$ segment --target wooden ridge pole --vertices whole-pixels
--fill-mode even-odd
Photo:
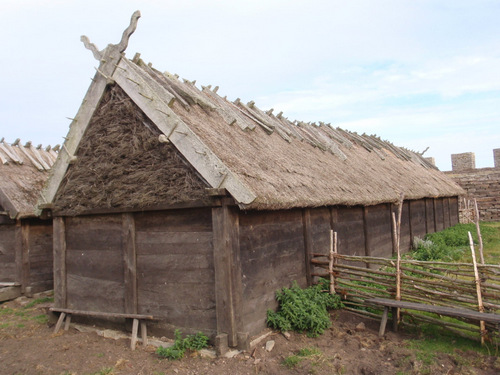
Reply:
[[[477,294],[478,308],[479,312],[484,313],[484,307],[482,299],[481,284],[477,267],[476,257],[474,247],[472,236],[470,232],[468,232],[470,247],[472,255],[472,259],[474,271],[476,287]],[[484,345],[484,339],[486,332],[485,321],[480,321],[481,344]]]

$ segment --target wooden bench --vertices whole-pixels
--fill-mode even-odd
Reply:
[[[372,298],[365,300],[366,304],[378,305],[384,307],[379,333],[380,338],[384,335],[387,321],[389,308],[392,308],[393,330],[397,332],[397,318],[396,309],[399,308],[428,312],[447,316],[463,318],[478,321],[490,322],[496,324],[500,324],[500,315],[491,313],[483,313],[461,308],[450,307],[410,302],[400,301],[383,298]]]
[[[53,333],[57,333],[60,329],[63,323],[65,323],[64,330],[68,331],[71,320],[71,315],[77,315],[101,318],[124,318],[133,319],[131,343],[131,350],[134,350],[137,342],[137,338],[139,323],[141,327],[141,334],[144,347],[147,345],[147,331],[146,320],[154,320],[154,317],[150,315],[137,314],[119,313],[96,312],[92,311],[77,310],[62,308],[50,308],[50,311],[55,312],[61,312]]]

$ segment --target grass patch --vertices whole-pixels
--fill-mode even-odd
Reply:
[[[54,298],[52,297],[44,297],[42,298],[38,298],[32,301],[26,305],[25,304],[24,309],[28,309],[33,307],[36,305],[41,303],[54,302]]]
[[[36,322],[40,324],[44,324],[48,323],[49,319],[47,315],[46,314],[42,314],[34,317],[33,318]]]
[[[414,240],[414,249],[404,257],[422,261],[434,261],[455,262],[459,261],[468,262],[472,262],[468,235],[470,231],[475,244],[476,251],[478,247],[478,238],[475,224],[458,224],[442,231],[428,234],[422,239],[416,237]],[[491,223],[481,222],[480,227],[484,248],[485,263],[497,264],[500,257],[500,223]]]
[[[290,369],[294,368],[301,363],[304,359],[316,359],[322,356],[322,352],[318,349],[313,347],[306,347],[301,349],[295,354],[287,357],[282,361],[282,365]],[[315,365],[316,361],[313,361],[313,365]]]

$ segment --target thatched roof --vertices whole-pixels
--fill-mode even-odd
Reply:
[[[18,138],[13,144],[6,143],[3,138],[0,141],[0,210],[4,214],[8,215],[12,218],[18,218],[34,216],[36,203],[40,195],[43,185],[48,177],[50,169],[57,157],[58,146],[54,149],[49,146],[44,149],[41,145],[34,147],[29,141],[23,146]]]
[[[462,189],[419,154],[396,146],[373,135],[361,135],[327,125],[290,121],[281,113],[274,115],[273,110],[263,111],[252,102],[245,104],[238,99],[230,101],[217,95],[217,87],[197,87],[195,83],[157,70],[142,61],[138,55],[132,60],[125,58],[120,45],[111,45],[99,52],[95,46],[86,44],[100,61],[97,74],[70,129],[65,145],[66,153],[61,153],[54,167],[54,172],[43,194],[43,202],[53,202],[70,163],[75,162],[81,140],[108,86],[113,83],[121,89],[158,129],[160,142],[172,144],[209,187],[226,189],[242,209],[280,209],[337,205],[373,205],[386,202],[397,202],[401,193],[408,199],[457,196],[463,193]]]

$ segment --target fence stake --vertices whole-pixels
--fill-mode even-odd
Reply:
[[[484,312],[484,306],[482,301],[482,297],[480,280],[478,271],[477,266],[476,258],[473,241],[472,236],[470,232],[468,232],[470,247],[472,255],[472,259],[474,271],[476,287],[478,304],[478,308],[479,312]],[[484,339],[486,332],[485,321],[480,321],[481,344],[484,345]]]
[[[484,264],[483,245],[483,244],[479,223],[479,211],[477,201],[475,197],[474,199],[475,219],[476,229],[479,241],[479,251],[481,264]]]

